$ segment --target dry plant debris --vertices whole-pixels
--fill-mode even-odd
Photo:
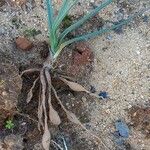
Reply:
[[[49,149],[51,141],[51,134],[49,130],[49,124],[51,123],[54,125],[58,125],[62,122],[61,121],[60,117],[57,111],[53,107],[53,105],[51,101],[51,95],[53,91],[55,97],[56,97],[57,102],[59,103],[66,115],[69,121],[78,125],[81,127],[91,135],[97,139],[99,141],[107,148],[106,144],[103,142],[102,138],[99,137],[95,135],[90,131],[86,129],[79,120],[74,113],[73,113],[69,111],[65,108],[57,94],[57,93],[52,83],[51,79],[53,75],[52,70],[49,65],[50,60],[47,60],[40,72],[40,77],[39,77],[34,81],[32,86],[27,96],[27,102],[28,104],[31,100],[33,96],[33,90],[38,80],[39,81],[40,79],[40,90],[39,97],[38,116],[38,126],[39,130],[41,130],[41,126],[44,131],[43,137],[42,140],[42,144],[44,149],[47,150]],[[62,81],[72,90],[78,92],[85,92],[91,95],[92,96],[99,97],[95,94],[90,92],[84,88],[84,87],[77,83],[68,80],[69,77],[65,78],[64,77],[64,76],[59,75],[58,74],[56,78]],[[24,71],[21,75],[22,75],[29,72],[36,71],[40,71],[37,69],[29,69],[28,71]]]

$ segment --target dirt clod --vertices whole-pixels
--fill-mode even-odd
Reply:
[[[150,108],[134,107],[133,106],[129,112],[132,122],[133,122],[133,126],[144,133],[148,139],[149,137],[150,139]]]
[[[9,150],[22,150],[24,148],[23,144],[23,140],[20,135],[15,135],[11,134],[13,135],[6,136],[4,140],[4,147]]]
[[[84,42],[81,42],[77,44],[75,48],[76,51],[74,55],[73,56],[73,63],[76,65],[84,65],[92,61],[92,55],[93,55],[91,50],[89,46]]]
[[[14,66],[16,65],[8,64],[3,64],[2,62],[0,70],[0,115],[0,125],[1,127],[4,121],[8,116],[10,114],[12,114],[12,112],[15,108],[17,104],[17,99],[21,89],[22,83],[21,77],[19,76],[18,69]]]
[[[33,43],[26,38],[22,37],[18,37],[15,42],[16,42],[16,46],[20,49],[24,50],[25,51],[29,50],[33,47]]]
[[[49,46],[47,42],[45,41],[41,43],[41,46],[40,55],[42,59],[46,59],[48,57],[49,53]]]

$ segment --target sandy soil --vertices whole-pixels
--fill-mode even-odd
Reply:
[[[91,85],[95,87],[97,93],[104,91],[108,92],[109,98],[102,100],[94,98],[82,93],[75,94],[69,91],[64,91],[59,94],[66,108],[76,113],[81,121],[90,131],[103,139],[109,149],[144,150],[150,150],[150,139],[146,138],[144,133],[140,130],[133,126],[129,111],[132,107],[137,105],[141,107],[150,107],[150,11],[148,11],[128,25],[124,27],[121,33],[111,32],[89,41],[88,42],[94,54],[94,60],[92,65],[93,71],[87,69],[83,77],[77,77],[78,81],[89,89]],[[28,0],[27,5],[20,8],[6,4],[0,7],[0,20],[1,24],[0,31],[0,49],[1,59],[15,64],[19,67],[29,65],[35,66],[41,64],[43,60],[41,59],[39,41],[48,41],[47,34],[46,12],[44,4],[39,1]],[[59,143],[63,148],[64,146],[61,138],[65,138],[68,149],[63,150],[105,150],[107,148],[97,141],[91,136],[80,128],[64,120],[60,127],[52,127],[53,139]],[[122,18],[126,18],[130,15],[142,8],[150,6],[150,0],[129,1],[121,0],[114,3],[99,14],[104,20],[118,21]],[[17,49],[14,43],[16,37],[23,35],[23,31],[32,27],[42,31],[42,34],[37,35],[35,38],[30,37],[30,40],[34,42],[35,48],[28,52],[23,52]],[[27,150],[33,149],[35,150],[39,149],[42,150],[40,143],[40,133],[34,130],[36,128],[35,121],[33,126],[31,121],[29,122],[19,117],[19,121],[23,124],[17,126],[21,129],[24,122],[30,130],[28,135],[21,135],[27,138],[23,144]],[[116,144],[113,134],[116,131],[115,126],[115,122],[119,119],[124,120],[128,125],[130,132],[130,136],[125,140],[125,144],[122,148]],[[86,0],[88,1],[80,0],[80,4],[71,12],[71,15],[79,16],[88,11],[102,0]],[[32,114],[33,109],[37,104],[35,100],[28,108],[23,102],[23,111],[35,118],[36,114]],[[16,18],[22,22],[19,24],[19,28],[12,24],[12,18]],[[16,135],[20,134],[17,128],[16,132],[9,131],[6,135],[15,133]],[[68,55],[69,59],[73,52],[66,52],[63,59]],[[57,9],[60,4],[60,1],[55,1]],[[25,101],[25,97],[22,97],[18,100],[21,102]],[[5,135],[4,133],[0,138],[4,139]],[[57,148],[51,147],[55,150]],[[29,85],[31,84],[29,79]],[[106,26],[110,24],[105,24]]]

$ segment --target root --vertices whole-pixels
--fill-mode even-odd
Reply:
[[[96,138],[97,140],[101,142],[103,146],[107,149],[109,149],[103,140],[102,137],[99,137],[94,134],[90,131],[86,129],[74,114],[66,109],[59,98],[55,89],[52,84],[51,77],[51,69],[52,69],[50,60],[48,58],[47,61],[46,60],[43,67],[41,70],[37,69],[30,69],[22,72],[21,75],[22,75],[25,73],[36,71],[40,72],[40,77],[39,77],[34,81],[33,85],[30,90],[28,94],[27,102],[30,102],[31,98],[32,100],[33,93],[32,93],[35,86],[38,80],[40,79],[40,90],[39,95],[38,114],[38,129],[40,130],[41,126],[44,131],[43,137],[42,140],[42,144],[45,150],[49,149],[50,143],[51,141],[52,143],[50,132],[48,126],[49,122],[55,125],[59,125],[61,122],[60,118],[58,114],[57,110],[54,109],[51,102],[51,95],[53,90],[54,95],[56,98],[56,99],[61,106],[64,112],[65,112],[68,119],[69,120],[74,123],[80,126],[89,134]],[[82,91],[87,93],[93,96],[97,96],[88,91],[83,87],[77,83],[69,81],[67,79],[71,80],[71,78],[61,75],[59,77],[60,81],[61,80],[66,84],[73,90],[76,91]],[[56,143],[55,144],[58,146]]]
[[[16,111],[15,113],[19,115],[27,118],[32,121],[36,123],[38,123],[38,121],[32,118],[28,115],[21,113],[20,113]]]
[[[33,83],[33,84],[27,96],[27,99],[26,100],[28,104],[31,100],[33,96],[33,89],[34,89],[36,84],[39,79],[39,76]]]
[[[94,137],[103,144],[104,147],[108,150],[109,150],[109,149],[105,143],[102,137],[99,137],[97,136],[87,129],[86,128],[77,118],[72,112],[70,112],[65,108],[57,94],[57,93],[54,87],[52,85],[52,89],[57,100],[66,114],[69,120],[74,123],[82,127],[86,132]]]
[[[40,72],[40,69],[32,68],[34,69],[29,69],[23,71],[23,73],[22,71],[20,75],[21,77],[26,73],[39,72]]]

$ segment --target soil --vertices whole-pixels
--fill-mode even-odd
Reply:
[[[98,94],[102,91],[108,93],[108,98],[98,99],[82,92],[77,93],[72,91],[60,81],[53,79],[53,83],[64,106],[76,115],[85,127],[94,134],[102,138],[109,149],[122,150],[122,149],[131,150],[150,150],[150,120],[149,116],[150,112],[150,24],[150,9],[129,24],[123,27],[88,41],[73,44],[64,49],[55,66],[57,71],[64,75],[69,76],[92,92]],[[0,20],[1,24],[0,31],[0,56],[1,62],[0,77],[0,90],[1,94],[0,98],[0,149],[38,150],[43,150],[41,144],[42,132],[37,129],[37,112],[39,88],[38,82],[34,90],[34,96],[29,104],[26,103],[27,94],[38,74],[37,72],[26,74],[21,79],[19,74],[25,69],[41,67],[49,52],[48,45],[48,31],[46,14],[46,9],[44,1],[38,1],[30,0],[22,1],[21,6],[17,3],[4,0],[0,3]],[[60,114],[62,122],[59,126],[50,126],[53,141],[57,142],[65,150],[105,150],[106,148],[92,136],[80,127],[68,121],[65,115],[53,97],[53,103],[55,108]],[[113,3],[96,16],[84,26],[70,35],[73,36],[84,33],[88,30],[97,29],[108,26],[112,22],[117,22],[128,17],[141,9],[150,7],[150,0],[131,1],[120,0]],[[70,15],[74,18],[79,18],[84,14],[101,2],[101,0],[87,1],[80,0],[77,6],[71,11]],[[119,136],[119,138],[123,138],[123,142],[119,145],[114,134],[116,132],[115,123],[118,119],[124,120],[129,129],[129,138],[124,138]],[[29,51],[23,51],[17,47],[15,42],[16,38],[25,36],[33,43],[33,48]],[[12,119],[15,126],[13,129],[6,129],[5,124],[8,119]],[[39,34],[32,36],[32,34],[25,34],[28,29],[35,29]],[[61,1],[55,0],[56,14],[61,2]],[[53,143],[51,145],[51,150],[58,150]],[[7,90],[10,91],[9,95],[5,95]],[[9,108],[5,107],[9,100]],[[2,84],[7,82],[7,88]],[[2,99],[2,95],[7,97]]]

